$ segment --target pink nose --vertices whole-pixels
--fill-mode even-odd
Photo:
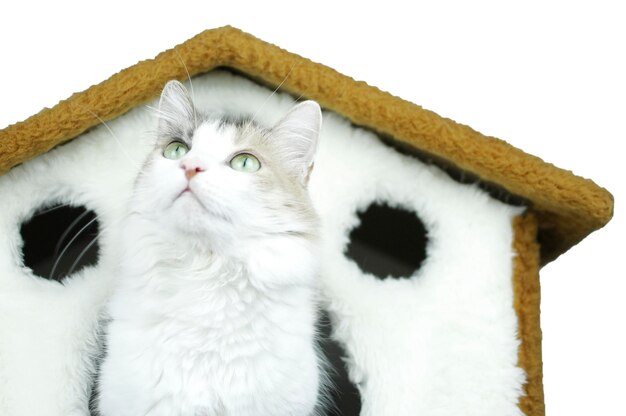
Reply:
[[[201,167],[194,164],[189,164],[183,163],[181,167],[185,172],[185,177],[189,180],[190,180],[197,174],[204,171],[205,170]]]

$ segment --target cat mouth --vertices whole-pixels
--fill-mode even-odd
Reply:
[[[188,185],[173,199],[175,200],[179,199],[182,196],[186,194],[190,194],[194,196],[195,198],[195,194]]]
[[[189,186],[187,186],[175,196],[172,201],[172,204],[182,199],[183,197],[188,196],[194,199],[198,202],[200,203],[199,199],[193,191]]]
[[[186,188],[182,190],[174,200],[174,203],[186,195],[195,200],[200,206],[205,211],[210,215],[218,218],[228,222],[232,222],[228,215],[227,215],[220,210],[213,207],[212,208],[211,204],[204,203],[188,185]]]

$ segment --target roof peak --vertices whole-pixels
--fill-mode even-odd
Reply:
[[[134,107],[158,96],[164,84],[171,79],[183,80],[190,76],[207,72],[218,67],[228,67],[262,83],[317,101],[325,108],[337,112],[356,124],[370,129],[406,147],[417,149],[463,171],[469,172],[487,183],[492,183],[528,201],[539,222],[539,239],[542,245],[542,259],[544,264],[552,260],[595,230],[605,225],[613,215],[613,199],[610,193],[593,182],[556,167],[518,149],[501,140],[483,135],[467,126],[460,124],[326,67],[262,41],[231,26],[205,31],[150,60],[143,61],[119,72],[103,82],[60,102],[51,109],[45,109],[24,121],[0,130],[0,174],[79,135],[99,123],[117,117]]]

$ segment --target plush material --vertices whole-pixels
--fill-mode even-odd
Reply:
[[[326,111],[315,168],[309,182],[312,199],[321,216],[324,245],[322,281],[326,306],[332,318],[335,338],[345,346],[350,376],[360,389],[363,401],[362,414],[379,416],[409,414],[522,415],[519,403],[526,378],[519,346],[525,344],[526,331],[519,332],[514,280],[528,276],[525,271],[513,273],[517,260],[532,252],[533,229],[524,233],[523,246],[513,248],[518,234],[512,223],[526,209],[496,201],[477,186],[457,183],[440,169],[399,153],[379,140],[373,133],[354,126],[347,119]],[[149,131],[155,128],[153,116],[141,106],[107,123],[84,133],[81,137],[14,168],[0,178],[0,198],[4,201],[0,217],[0,248],[0,382],[0,415],[85,415],[94,368],[91,356],[96,352],[97,312],[110,293],[111,270],[116,259],[111,234],[122,215],[140,164],[150,148]],[[39,278],[21,264],[19,225],[39,207],[53,201],[85,205],[97,213],[102,227],[99,264],[68,277],[62,285]],[[409,278],[381,280],[363,272],[343,254],[351,229],[358,224],[357,211],[377,201],[414,211],[422,220],[428,232],[427,256],[418,272]],[[267,99],[271,91],[229,73],[215,72],[193,79],[195,100],[200,107],[218,109],[231,114],[254,113],[260,122],[270,125],[293,105],[293,97],[278,93]],[[538,270],[530,256],[530,272]]]
[[[143,61],[113,76],[106,81],[72,97],[22,122],[0,131],[0,173],[73,138],[99,123],[98,117],[109,120],[156,96],[167,80],[186,78],[184,62],[192,76],[220,66],[233,68],[269,85],[278,85],[295,95],[317,100],[326,108],[343,115],[356,124],[370,128],[473,174],[484,181],[496,184],[511,193],[527,199],[538,218],[542,265],[549,262],[578,242],[591,232],[605,225],[613,214],[613,198],[607,191],[591,182],[522,152],[500,140],[487,136],[360,82],[262,41],[231,27],[206,31],[151,60]]]
[[[537,221],[533,214],[528,212],[515,218],[513,225],[515,236],[513,247],[517,255],[514,260],[514,275],[513,279],[514,297],[514,305],[518,318],[518,334],[522,342],[519,349],[518,364],[525,370],[527,377],[527,382],[524,387],[525,396],[520,399],[520,407],[526,416],[540,416],[545,414],[542,377],[542,363],[540,317],[540,298],[539,263],[540,255],[537,240]]]
[[[517,405],[525,376],[518,366],[517,321],[513,307],[512,270],[513,219],[522,210],[492,199],[476,187],[457,183],[436,168],[426,166],[379,143],[371,133],[357,130],[350,134],[346,123],[346,134],[328,134],[327,147],[322,149],[311,184],[312,196],[323,219],[325,255],[323,277],[331,315],[336,326],[335,336],[347,347],[350,376],[360,387],[363,399],[363,415],[402,415],[417,414],[440,415],[521,415]],[[426,259],[415,277],[408,280],[380,280],[370,275],[364,275],[355,264],[343,255],[347,238],[343,231],[356,225],[354,211],[365,208],[373,201],[381,201],[417,212],[427,228],[429,239]],[[330,152],[341,157],[342,163],[331,163]]]

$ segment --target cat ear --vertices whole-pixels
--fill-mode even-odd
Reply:
[[[178,81],[172,80],[166,84],[161,94],[158,111],[159,125],[161,127],[177,125],[184,121],[193,120],[195,110],[192,99],[184,85]]]
[[[322,121],[322,116],[320,107],[315,101],[305,101],[294,106],[272,129],[272,134],[275,140],[279,141],[281,156],[289,171],[296,176],[302,185],[306,186],[313,166],[314,157],[317,149],[318,139]]]

